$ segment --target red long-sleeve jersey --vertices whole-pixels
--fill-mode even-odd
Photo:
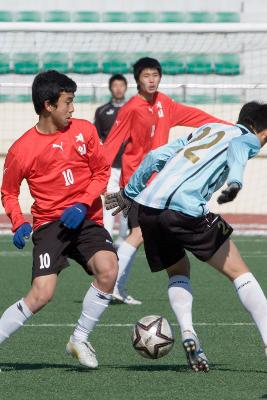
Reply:
[[[151,104],[138,95],[133,96],[119,111],[117,118],[104,144],[104,154],[111,165],[117,154],[122,143],[126,143],[125,150],[122,159],[121,179],[120,183],[122,188],[127,184],[131,176],[136,170],[147,153],[151,150],[167,143],[170,129],[175,126],[183,126],[198,127],[207,123],[216,122],[223,123],[227,123],[199,109],[174,102],[169,96],[157,91]]]
[[[92,219],[98,223],[102,224],[102,205],[100,194],[104,192],[110,175],[110,166],[103,154],[103,146],[100,142],[95,128],[89,121],[71,118],[69,126],[65,129],[51,134],[41,134],[34,127],[29,130],[14,143],[9,150],[5,162],[3,179],[1,191],[3,206],[12,223],[13,232],[25,221],[18,200],[22,180],[26,179],[31,194],[34,200],[31,210],[33,221],[34,229],[45,223],[59,219],[64,209],[78,202],[86,204],[90,207],[86,219]]]

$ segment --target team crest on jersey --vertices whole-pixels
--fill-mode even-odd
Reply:
[[[77,150],[81,155],[85,155],[86,153],[86,145],[84,144],[82,145],[80,145],[77,149]]]
[[[113,115],[114,114],[114,110],[113,109],[109,109],[106,113],[106,115]]]
[[[164,114],[161,102],[159,100],[156,104],[158,110],[158,114],[159,118],[165,117],[164,116]]]
[[[84,138],[82,133],[80,133],[74,138],[76,138],[76,142],[82,141],[80,142],[84,143]]]

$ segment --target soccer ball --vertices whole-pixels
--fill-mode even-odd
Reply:
[[[142,356],[146,358],[155,359],[161,358],[169,353],[173,346],[174,342],[173,332],[171,326],[168,321],[164,317],[155,315],[150,315],[142,318],[135,324],[132,335],[132,344],[135,350]]]

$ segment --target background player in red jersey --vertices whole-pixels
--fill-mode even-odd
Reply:
[[[106,157],[111,164],[118,152],[122,142],[125,142],[126,147],[122,158],[121,187],[125,186],[145,156],[149,151],[167,143],[169,135],[170,128],[178,125],[183,126],[198,127],[206,123],[216,122],[225,123],[225,122],[196,108],[174,102],[171,98],[162,93],[157,90],[161,79],[162,72],[160,63],[156,59],[145,57],[137,61],[133,66],[134,76],[137,83],[138,94],[132,97],[120,110],[117,118],[109,135],[104,144],[104,150]],[[138,205],[132,207],[128,217],[128,221],[130,230],[130,234],[118,249],[119,265],[119,274],[113,294],[114,298],[128,304],[140,304],[141,302],[128,295],[125,289],[125,287],[131,267],[134,261],[136,251],[143,241],[141,232],[138,221]]]
[[[117,116],[119,110],[126,102],[125,96],[127,89],[127,80],[122,74],[115,74],[110,77],[109,82],[109,89],[111,94],[111,98],[109,102],[97,108],[95,114],[94,124],[101,139],[102,143],[104,143],[108,135]],[[121,160],[124,148],[124,146],[122,145],[112,165],[110,178],[107,187],[107,192],[110,193],[117,192],[120,188],[119,184],[121,171]],[[122,216],[121,214],[119,224],[119,235],[114,243],[115,247],[118,247],[127,235],[128,228],[127,219]],[[115,219],[110,210],[103,209],[103,221],[105,227],[112,236]]]
[[[90,274],[94,274],[94,280],[83,300],[82,312],[75,329],[66,347],[67,352],[77,358],[81,364],[91,368],[96,368],[98,364],[94,350],[87,339],[110,301],[118,270],[116,253],[113,247],[111,237],[102,225],[102,205],[100,195],[105,189],[109,178],[110,167],[103,155],[102,148],[95,127],[88,121],[71,118],[74,110],[73,103],[76,83],[66,76],[55,71],[47,71],[36,76],[32,86],[32,96],[35,110],[39,117],[38,123],[18,139],[10,148],[5,161],[3,181],[1,190],[3,206],[11,220],[14,234],[13,243],[17,248],[22,249],[31,233],[31,225],[25,221],[18,200],[20,185],[24,178],[27,182],[34,202],[31,208],[34,232],[32,238],[34,246],[33,251],[32,285],[27,295],[8,308],[2,315],[0,322],[0,344],[5,340],[52,299],[57,284],[57,274],[68,265],[67,257],[74,259]]]

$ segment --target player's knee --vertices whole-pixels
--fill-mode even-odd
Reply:
[[[35,299],[37,304],[41,307],[45,306],[47,304],[52,300],[53,296],[53,291],[49,289],[43,289],[39,291],[35,295]]]
[[[109,261],[104,263],[98,271],[95,277],[103,289],[104,288],[106,289],[103,291],[112,291],[114,287],[117,278],[118,270],[118,264],[116,260],[111,260]]]
[[[143,242],[143,238],[141,229],[138,226],[137,228],[133,228],[129,236],[128,237],[127,241],[131,244],[135,246],[137,249]]]

